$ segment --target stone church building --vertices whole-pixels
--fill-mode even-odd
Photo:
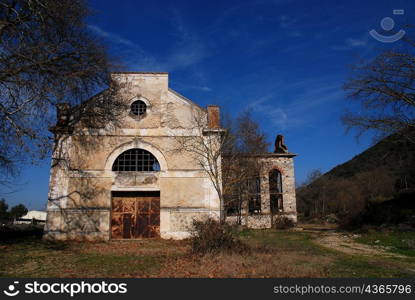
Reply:
[[[72,239],[101,240],[155,237],[179,239],[190,237],[192,220],[209,217],[220,218],[220,200],[211,180],[201,165],[185,153],[174,150],[177,136],[191,136],[196,134],[193,115],[198,114],[205,116],[203,135],[219,135],[222,131],[219,124],[219,106],[209,106],[204,109],[168,87],[168,73],[138,72],[121,72],[112,74],[113,78],[123,86],[119,94],[129,105],[117,126],[97,131],[84,129],[83,134],[55,126],[53,132],[64,137],[57,140],[52,158],[44,239]],[[293,154],[289,153],[282,140],[277,140],[275,153],[265,153],[249,159],[258,159],[263,167],[258,182],[258,195],[251,199],[245,211],[247,226],[257,228],[269,228],[276,216],[283,215],[296,222],[296,210],[294,180]],[[58,107],[58,123],[64,116],[65,104]]]

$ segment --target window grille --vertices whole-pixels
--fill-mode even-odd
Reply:
[[[134,101],[131,105],[131,112],[135,115],[140,116],[146,113],[146,108],[147,108],[146,104],[142,101],[140,100],[136,100],[138,101]]]
[[[115,171],[128,171],[149,172],[160,171],[160,167],[159,163],[155,157],[149,152],[145,150],[141,149],[131,149],[124,152],[118,156],[113,165],[112,170]]]

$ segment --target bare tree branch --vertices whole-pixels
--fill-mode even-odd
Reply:
[[[118,86],[112,82],[109,72],[113,66],[104,48],[99,41],[92,36],[85,25],[85,19],[90,13],[84,0],[1,0],[0,5],[0,147],[0,166],[2,170],[10,169],[19,162],[30,162],[41,158],[51,150],[54,139],[48,131],[56,122],[56,105],[67,102],[71,108],[70,123],[64,125],[75,127],[74,123],[82,121],[88,127],[102,127],[116,118],[117,113],[124,108],[120,101],[114,100]],[[98,96],[91,98],[97,91],[103,89],[107,90]]]
[[[359,129],[359,135],[368,130],[375,130],[383,137],[395,133],[400,132],[404,138],[415,142],[414,134],[415,124],[415,58],[410,52],[396,51],[389,50],[382,53],[372,61],[358,65],[354,69],[355,73],[353,78],[344,85],[344,89],[348,92],[350,98],[358,102],[361,106],[361,110],[357,112],[346,112],[342,117],[343,123],[349,128],[353,127]],[[412,47],[413,45],[410,40],[406,40]]]

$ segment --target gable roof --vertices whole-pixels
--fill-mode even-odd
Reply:
[[[182,95],[179,93],[170,88],[167,90],[173,94],[186,102],[191,105],[193,105],[206,112],[207,110],[198,104]]]
[[[168,72],[157,72],[141,71],[121,71],[117,72],[111,72],[111,74],[155,74],[168,75]]]

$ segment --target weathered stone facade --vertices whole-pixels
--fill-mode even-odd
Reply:
[[[179,239],[188,237],[190,233],[190,226],[193,220],[208,217],[218,218],[220,214],[220,200],[210,179],[197,161],[185,153],[174,151],[177,136],[195,136],[193,116],[197,113],[206,116],[206,129],[213,128],[211,134],[218,134],[218,108],[204,109],[168,88],[168,73],[113,73],[113,78],[123,85],[120,95],[128,105],[138,102],[145,103],[146,112],[138,118],[129,111],[125,112],[119,126],[95,130],[69,132],[57,141],[51,167],[46,222],[44,239],[71,239],[102,240],[114,239],[114,223],[121,222],[120,232],[116,233],[122,237],[127,226],[131,230],[133,225],[144,221],[156,228],[161,237]],[[257,157],[264,164],[264,171],[261,177],[261,188],[264,192],[261,216],[255,216],[259,221],[247,220],[251,227],[270,227],[269,201],[266,196],[268,170],[277,167],[283,175],[284,205],[284,212],[296,221],[296,213],[292,154],[265,154]],[[150,155],[159,165],[143,171],[115,171],[113,167],[118,158],[134,149]],[[154,203],[155,210],[136,215],[125,212],[127,206],[133,203],[133,211],[137,211],[150,203]],[[127,203],[119,209],[116,207],[116,201]],[[154,202],[144,201],[150,192]],[[117,222],[115,215],[123,216]],[[115,196],[123,192],[122,196]]]
[[[260,184],[260,196],[261,204],[259,213],[251,214],[248,210],[248,203],[249,199],[246,199],[242,207],[240,223],[250,228],[258,229],[271,228],[277,219],[282,218],[286,218],[290,220],[294,223],[297,223],[297,216],[295,190],[295,183],[293,157],[296,155],[286,152],[288,153],[270,153],[258,154],[246,157],[246,159],[253,159],[257,161],[261,167],[259,176]],[[282,192],[281,198],[282,200],[282,208],[276,212],[272,212],[271,205],[270,172],[273,170],[277,170],[281,174]],[[230,223],[238,223],[238,216],[228,216],[226,220]]]
[[[112,193],[119,191],[160,191],[160,234],[162,238],[186,238],[189,234],[188,226],[193,218],[203,216],[218,217],[220,204],[217,194],[205,172],[191,157],[170,150],[174,147],[176,135],[193,135],[192,115],[197,111],[207,114],[206,110],[200,107],[168,88],[168,73],[120,73],[113,76],[126,86],[121,90],[122,96],[128,104],[140,99],[147,104],[147,111],[143,118],[137,119],[128,112],[124,115],[121,128],[111,128],[94,135],[89,133],[82,136],[72,134],[60,140],[53,157],[50,179],[49,198],[47,209],[48,214],[45,229],[45,238],[54,239],[92,239],[107,240],[111,238]],[[151,153],[158,161],[160,170],[156,172],[115,172],[111,168],[119,155],[130,149],[143,149]],[[67,159],[62,162],[62,156]]]

